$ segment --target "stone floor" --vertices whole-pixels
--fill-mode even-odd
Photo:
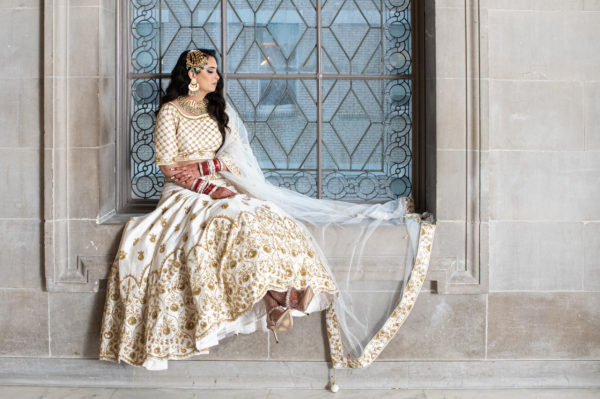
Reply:
[[[507,399],[600,399],[600,389],[540,389],[486,390],[342,390],[335,394],[322,390],[195,390],[173,389],[134,389],[49,387],[3,386],[0,389],[0,399],[129,399],[149,399],[158,398],[163,399],[174,398],[181,399],[203,398],[218,399],[288,399],[297,398],[306,399],[329,398],[341,398],[364,399],[370,398],[385,399]]]

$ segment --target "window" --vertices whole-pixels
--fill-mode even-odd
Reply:
[[[221,55],[220,66],[225,78],[227,99],[244,120],[250,136],[252,147],[267,178],[272,182],[314,197],[376,202],[419,193],[421,184],[413,169],[422,147],[420,123],[423,95],[419,88],[423,73],[418,46],[420,3],[407,0],[322,0],[319,5],[313,0],[230,0],[226,2],[189,0],[131,0],[124,15],[129,31],[123,31],[125,80],[122,93],[129,102],[123,122],[128,133],[126,151],[121,151],[121,163],[128,168],[128,176],[120,183],[122,203],[154,206],[162,187],[162,176],[154,164],[153,129],[159,98],[168,83],[169,74],[181,52],[191,48],[215,48]],[[223,41],[226,51],[223,58]]]

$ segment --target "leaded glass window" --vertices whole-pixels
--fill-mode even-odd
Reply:
[[[311,196],[356,201],[383,201],[411,194],[414,93],[413,53],[414,33],[412,25],[414,6],[409,0],[320,0],[244,0],[131,0],[128,5],[129,37],[128,83],[129,113],[130,188],[132,199],[157,200],[162,186],[162,175],[154,164],[153,129],[159,98],[168,83],[169,74],[181,52],[193,48],[215,48],[220,55],[220,68],[225,78],[227,99],[243,119],[250,135],[251,145],[267,178],[272,182]]]

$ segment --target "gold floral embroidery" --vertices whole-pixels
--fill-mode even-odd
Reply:
[[[128,253],[122,250],[120,250],[117,255],[119,260],[124,260],[126,258],[127,254]]]
[[[192,223],[182,223],[179,239],[170,238],[162,243],[162,235],[157,236],[159,252],[151,252],[153,260],[134,274],[120,275],[121,267],[117,261],[112,265],[107,288],[107,299],[102,326],[100,358],[106,360],[121,361],[140,366],[147,358],[176,359],[188,357],[199,353],[196,343],[222,326],[246,313],[271,289],[283,291],[292,285],[299,288],[310,285],[317,292],[337,293],[337,289],[319,257],[314,255],[313,242],[302,227],[294,220],[265,207],[263,201],[252,199],[244,212],[233,206],[234,198],[226,209],[228,213],[215,216],[197,217],[195,222],[205,224],[204,230],[197,230]],[[184,207],[170,209],[185,218]],[[296,258],[288,257],[293,248],[298,253]],[[124,235],[135,234],[135,227],[130,231],[125,230]]]
[[[154,243],[155,241],[156,243],[156,234],[151,234],[150,237],[150,242]]]
[[[138,254],[138,260],[143,260],[144,258],[144,251],[139,251]]]

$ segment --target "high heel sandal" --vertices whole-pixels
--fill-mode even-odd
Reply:
[[[267,328],[272,331],[275,339],[276,343],[280,343],[277,336],[277,331],[283,332],[290,331],[293,327],[293,320],[291,310],[291,308],[285,308],[281,306],[276,306],[269,310],[267,317]],[[272,312],[276,310],[282,310],[283,312],[277,320],[273,320],[271,316]]]
[[[309,305],[314,297],[314,293],[312,287],[308,286],[304,291],[304,293],[300,299],[297,307],[293,309],[303,312],[306,316],[310,314],[306,311]],[[292,290],[296,290],[294,288],[290,288],[286,293],[285,303],[287,309],[291,309],[290,302],[290,297]]]

